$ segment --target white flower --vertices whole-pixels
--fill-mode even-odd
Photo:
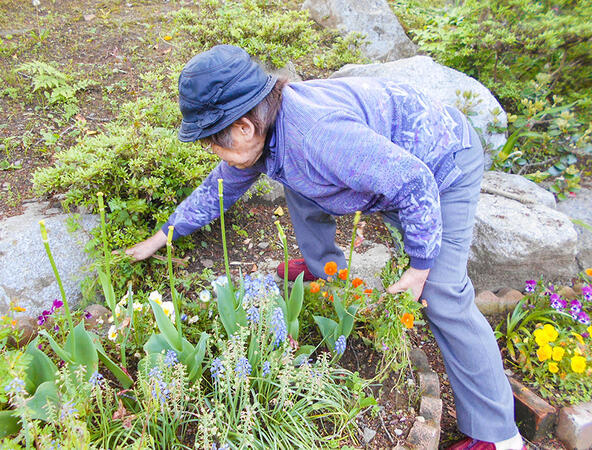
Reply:
[[[32,3],[34,7],[36,7],[40,6],[40,0],[32,0]]]
[[[108,322],[109,323],[113,323],[114,319],[113,315],[111,315],[110,317],[109,315]]]
[[[99,317],[97,320],[97,324],[102,325],[103,325],[104,321],[103,318]]]
[[[157,291],[152,291],[149,296],[149,300],[151,300],[160,305],[162,305],[162,295]]]
[[[117,331],[115,325],[113,325],[109,328],[108,335],[108,339],[112,341],[115,341],[117,336]]]
[[[174,306],[172,302],[170,301],[165,301],[167,302],[163,302],[161,306],[165,314],[171,318],[174,316]]]
[[[134,302],[133,305],[133,310],[139,312],[141,312],[143,309],[143,304],[139,302]]]
[[[115,313],[116,317],[119,317],[121,314],[121,308],[119,304],[117,305],[116,305],[115,309]]]
[[[118,303],[118,305],[125,306],[127,303],[129,296],[127,292],[121,299]]]
[[[188,322],[189,324],[193,324],[199,321],[199,316],[197,315],[195,315],[190,318],[189,318]]]
[[[206,303],[210,301],[211,299],[211,295],[210,291],[206,290],[202,290],[199,295],[200,301],[204,303]]]

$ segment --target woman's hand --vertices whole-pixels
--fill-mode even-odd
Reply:
[[[425,282],[431,269],[420,270],[420,269],[409,268],[404,272],[399,281],[393,284],[387,288],[387,292],[393,294],[407,291],[409,288],[413,292],[414,300],[418,300],[423,290]]]
[[[136,261],[140,261],[151,257],[154,253],[165,245],[167,241],[167,236],[160,230],[149,238],[125,250],[125,254],[132,257]]]

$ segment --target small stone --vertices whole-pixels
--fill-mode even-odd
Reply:
[[[89,306],[85,310],[85,312],[90,314],[90,318],[85,318],[85,325],[90,329],[95,329],[100,328],[103,324],[108,322],[108,319],[111,315],[111,311],[103,305],[98,304],[94,304]]]
[[[403,430],[396,428],[395,427],[394,432],[396,436],[401,436],[403,434]]]
[[[557,293],[562,297],[568,300],[573,300],[577,297],[576,293],[574,289],[568,286],[564,286],[559,289]]]
[[[425,418],[424,417],[420,415],[421,416],[417,416],[416,418],[416,422],[417,421],[421,423],[424,423],[425,422]]]
[[[484,314],[494,314],[499,313],[499,306],[500,300],[492,291],[486,290],[478,293],[475,297],[475,303],[479,310]]]
[[[367,444],[375,437],[376,433],[376,431],[370,428],[366,427],[365,426],[363,433],[363,439],[366,444]]]
[[[263,249],[264,249],[268,248],[270,244],[268,243],[270,242],[261,242],[257,244],[258,248]]]
[[[204,267],[209,268],[213,267],[214,264],[213,260],[209,259],[203,259],[199,261],[201,262],[201,263]]]
[[[19,316],[14,319],[16,323],[15,327],[15,335],[20,335],[17,341],[14,336],[9,336],[9,345],[21,348],[25,346],[37,336],[38,328],[36,320],[33,318],[25,316]]]
[[[496,292],[496,294],[500,299],[511,302],[517,303],[525,296],[520,291],[508,287],[504,287]]]

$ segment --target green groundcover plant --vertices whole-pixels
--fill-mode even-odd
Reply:
[[[581,280],[575,287],[576,296],[565,297],[566,290],[557,291],[552,284],[545,284],[542,279],[538,281],[530,280],[526,283],[526,294],[513,311],[496,329],[496,337],[502,341],[507,361],[521,374],[526,382],[534,386],[546,397],[556,403],[567,403],[571,404],[590,400],[592,396],[592,386],[589,381],[592,374],[592,329],[590,317],[592,313],[592,269],[588,269],[585,273],[581,274]]]

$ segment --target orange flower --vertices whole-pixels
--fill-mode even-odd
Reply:
[[[325,264],[324,269],[325,273],[330,276],[335,275],[337,272],[337,265],[335,262],[331,261]]]
[[[352,280],[352,284],[354,288],[356,288],[363,284],[364,284],[363,280],[359,278],[355,278]]]
[[[366,289],[365,288],[364,293],[369,295],[372,294],[373,290],[373,289],[368,288],[370,289]]]
[[[414,318],[413,314],[408,313],[404,313],[401,318],[401,321],[406,328],[409,329],[413,327],[414,322]]]
[[[587,268],[585,271],[586,275],[590,276],[591,278],[592,276],[592,266],[591,268]]]
[[[361,298],[360,295],[354,294],[354,298],[357,300],[359,300]]]
[[[328,292],[327,291],[323,291],[321,294],[323,298],[326,298],[328,296]]]
[[[334,300],[333,295],[330,295],[328,299],[329,301],[333,302]]]
[[[319,283],[315,282],[311,282],[310,287],[310,292],[313,293],[317,293],[320,291],[320,287]]]
[[[340,269],[338,273],[338,277],[342,280],[346,280],[348,275],[348,270],[346,269]]]

